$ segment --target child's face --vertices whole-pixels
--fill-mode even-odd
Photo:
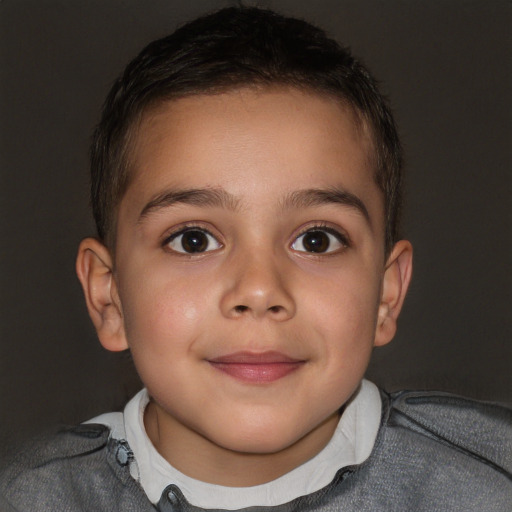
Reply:
[[[246,452],[273,453],[308,441],[312,455],[328,441],[338,420],[338,411],[356,389],[366,369],[373,345],[389,342],[395,329],[384,326],[401,305],[400,271],[390,257],[390,285],[385,285],[383,199],[374,181],[369,163],[370,144],[348,109],[327,98],[288,90],[258,92],[246,90],[213,96],[195,96],[163,104],[144,118],[133,154],[134,177],[119,207],[115,268],[112,295],[121,323],[115,342],[101,340],[110,349],[130,348],[139,374],[154,400],[161,432],[171,433],[175,443],[197,436],[198,444],[187,444],[187,451],[197,446]]]

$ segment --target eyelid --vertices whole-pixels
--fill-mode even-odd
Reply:
[[[315,223],[302,226],[293,236],[290,246],[293,250],[293,244],[302,236],[313,231],[323,231],[334,236],[344,248],[352,247],[352,243],[350,238],[344,230],[338,227],[335,227],[325,222],[313,222]],[[339,249],[322,253],[308,253],[315,256],[330,255],[339,252]],[[296,251],[303,253],[307,251]]]
[[[203,222],[198,221],[196,222],[186,222],[172,228],[171,232],[168,232],[163,238],[160,245],[165,248],[171,242],[179,236],[184,234],[189,231],[200,231],[215,239],[221,249],[224,245],[219,235],[213,233],[211,228],[205,226]],[[198,253],[183,253],[172,249],[168,249],[173,252],[180,255],[193,256],[198,256],[207,252],[212,252],[212,250]],[[213,250],[219,249],[217,248]]]

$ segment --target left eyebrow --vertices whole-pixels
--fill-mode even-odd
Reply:
[[[152,213],[164,208],[170,207],[179,204],[185,204],[204,207],[220,207],[234,211],[238,209],[238,200],[231,194],[221,188],[202,188],[198,189],[177,189],[165,191],[153,197],[143,208],[139,216],[138,222],[142,221]]]
[[[286,196],[282,202],[283,209],[295,208],[300,209],[317,206],[333,204],[339,204],[355,210],[360,213],[371,227],[371,222],[368,210],[364,203],[359,197],[352,193],[343,189],[334,187],[325,189],[318,188],[308,189],[295,191]]]

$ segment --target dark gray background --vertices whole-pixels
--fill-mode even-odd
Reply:
[[[380,79],[393,104],[407,154],[408,181],[406,231],[416,250],[414,279],[394,343],[376,351],[368,374],[373,380],[391,390],[402,388],[433,388],[512,404],[512,233],[511,124],[512,49],[510,35],[512,12],[510,1],[432,0],[426,1],[378,0],[278,0],[259,3],[320,24],[339,40],[351,45]],[[94,232],[88,208],[87,145],[103,99],[113,79],[144,44],[173,30],[179,24],[203,12],[230,4],[225,1],[122,0],[94,1],[0,0],[1,171],[0,176],[0,449],[54,422],[77,422],[122,405],[140,386],[127,354],[109,354],[100,347],[86,313],[79,285],[74,273],[74,259],[79,239]]]

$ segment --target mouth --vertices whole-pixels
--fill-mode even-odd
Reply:
[[[271,351],[260,353],[247,352],[243,351],[225,355],[208,360],[209,364],[216,369],[230,376],[239,380],[251,383],[268,383],[278,380],[287,376],[301,368],[305,363],[305,361],[292,358],[279,352]]]

